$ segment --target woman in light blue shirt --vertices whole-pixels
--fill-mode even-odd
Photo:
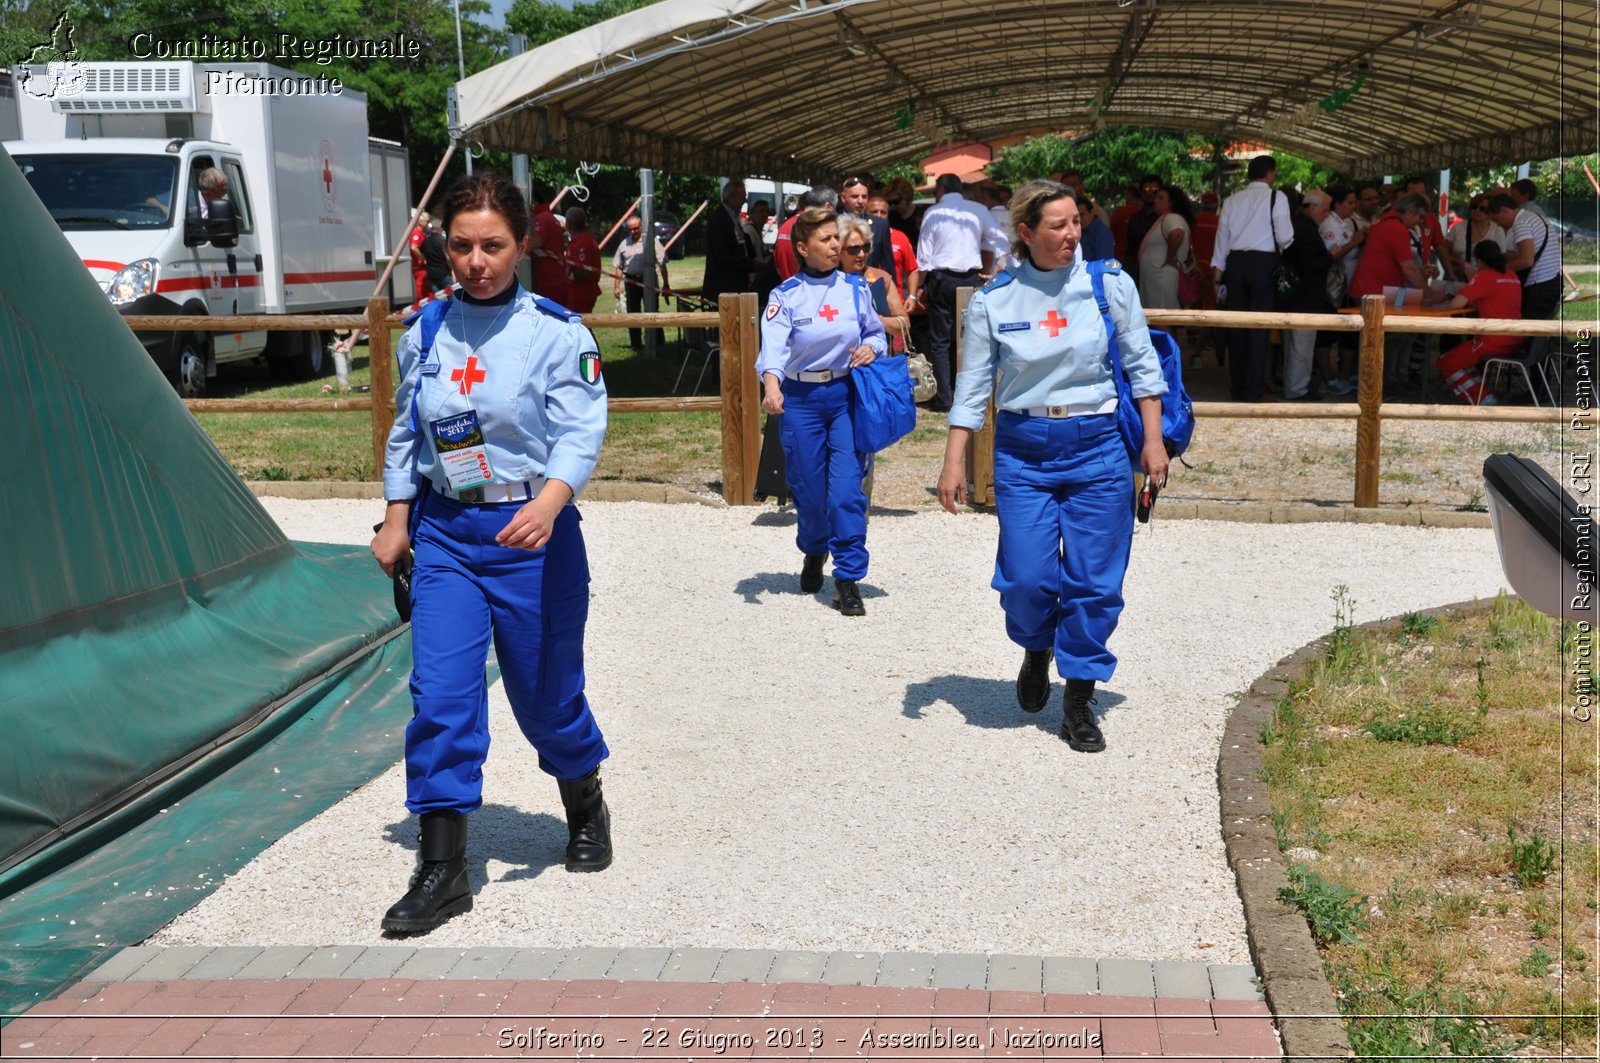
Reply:
[[[1094,296],[1090,274],[1077,253],[1081,231],[1078,205],[1069,187],[1037,180],[1017,191],[1011,205],[1018,269],[999,274],[972,298],[967,310],[962,367],[957,378],[944,466],[937,485],[941,504],[952,513],[966,500],[964,456],[972,434],[981,428],[991,393],[997,406],[994,491],[1000,534],[993,586],[999,592],[1009,637],[1026,651],[1016,685],[1023,710],[1037,713],[1048,700],[1051,655],[1066,683],[1062,736],[1075,751],[1096,752],[1105,748],[1092,706],[1095,683],[1111,679],[1116,660],[1106,646],[1118,620],[1133,528],[1132,463],[1115,418],[1118,400],[1105,325]],[[1162,438],[1160,397],[1167,390],[1133,282],[1112,259],[1103,280],[1121,357],[1145,427],[1139,466],[1157,485],[1164,482],[1169,459]]]
[[[885,332],[862,277],[840,272],[840,241],[836,216],[830,209],[810,208],[797,219],[791,232],[794,249],[803,263],[800,272],[774,289],[763,315],[757,371],[763,385],[762,409],[782,416],[781,433],[788,481],[798,517],[797,545],[804,556],[800,584],[805,594],[821,590],[823,564],[830,553],[834,558],[835,605],[844,616],[865,615],[857,581],[866,576],[868,556],[865,546],[867,501],[861,484],[873,457],[855,450],[850,404],[849,372],[886,352]]]
[[[387,511],[371,550],[387,574],[414,545],[412,630],[414,715],[406,731],[407,809],[420,817],[420,864],[405,895],[383,916],[384,931],[424,932],[473,906],[465,859],[467,815],[482,805],[482,769],[489,742],[485,661],[491,638],[515,720],[538,754],[539,767],[557,780],[569,827],[568,871],[602,871],[612,860],[608,815],[597,768],[609,752],[584,694],[583,643],[589,596],[588,560],[575,504],[594,468],[606,427],[607,402],[597,345],[576,314],[519,287],[515,272],[530,219],[520,191],[500,174],[481,173],[460,181],[448,195],[443,214],[448,256],[460,290],[448,303],[432,303],[401,340],[397,416],[388,441],[384,477]]]

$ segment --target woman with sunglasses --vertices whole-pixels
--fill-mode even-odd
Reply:
[[[1079,207],[1070,188],[1054,182],[1033,181],[1019,189],[1010,202],[1018,269],[1001,273],[973,296],[967,310],[965,363],[957,377],[944,465],[937,485],[940,502],[951,514],[966,499],[965,454],[971,435],[982,428],[991,392],[996,402],[994,492],[1000,538],[992,585],[999,593],[1008,636],[1026,651],[1015,689],[1023,711],[1037,712],[1049,701],[1051,657],[1066,682],[1062,736],[1075,751],[1098,752],[1106,747],[1093,710],[1094,684],[1111,679],[1117,660],[1106,646],[1123,608],[1122,591],[1133,531],[1133,463],[1117,422],[1118,397],[1106,326],[1096,301],[1089,265],[1077,254],[1081,231]],[[1153,484],[1164,484],[1169,458],[1161,434],[1161,396],[1167,389],[1132,278],[1112,263],[1104,265],[1103,290],[1145,434],[1137,463]]]
[[[894,351],[904,350],[904,336],[908,327],[907,309],[895,285],[894,278],[884,271],[867,263],[873,249],[869,224],[859,218],[841,218],[839,222],[840,256],[839,269],[843,274],[862,277],[870,294],[873,310],[877,313]]]
[[[800,272],[775,288],[764,311],[756,370],[763,384],[762,408],[772,414],[782,414],[781,439],[798,522],[797,545],[804,556],[800,583],[803,593],[814,593],[822,588],[824,561],[833,555],[834,605],[844,617],[865,615],[857,582],[867,575],[866,501],[861,482],[871,466],[872,455],[856,452],[850,405],[850,371],[886,353],[885,330],[874,308],[867,285],[860,276],[841,272],[840,223],[832,210],[810,207],[797,218],[791,232],[794,250],[801,262]]]
[[[1509,240],[1504,230],[1490,218],[1488,211],[1489,197],[1481,194],[1471,198],[1468,220],[1451,228],[1447,236],[1454,253],[1454,260],[1458,267],[1456,280],[1468,280],[1478,271],[1479,262],[1474,249],[1485,240],[1496,243],[1503,252],[1509,250]]]

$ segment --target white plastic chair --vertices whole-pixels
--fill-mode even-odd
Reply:
[[[1518,355],[1489,357],[1480,365],[1481,381],[1477,396],[1479,404],[1485,392],[1493,392],[1501,374],[1508,369],[1521,373],[1528,392],[1535,406],[1541,406],[1538,390],[1534,386],[1532,372],[1536,370],[1551,407],[1558,404],[1547,370],[1548,353],[1523,353]]]

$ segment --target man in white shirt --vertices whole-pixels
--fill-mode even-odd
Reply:
[[[1281,250],[1293,243],[1293,230],[1287,199],[1272,188],[1276,175],[1275,159],[1263,154],[1252,159],[1248,167],[1249,184],[1223,202],[1212,263],[1212,282],[1226,285],[1226,310],[1254,312],[1272,311],[1275,301],[1273,274]],[[1226,329],[1229,357],[1231,400],[1254,403],[1265,398],[1265,375],[1268,333],[1265,329]]]
[[[926,408],[936,412],[949,411],[953,397],[953,361],[957,290],[964,286],[978,286],[982,275],[993,274],[993,252],[987,248],[995,238],[992,216],[979,204],[965,198],[961,179],[955,174],[943,174],[934,183],[939,197],[923,216],[916,253],[923,282],[915,287],[928,314],[930,330],[930,358],[936,378],[937,392]]]
[[[1545,218],[1517,203],[1513,195],[1501,192],[1490,199],[1489,216],[1506,232],[1511,251],[1507,256],[1507,268],[1522,278],[1522,317],[1526,320],[1548,320],[1557,317],[1562,291],[1560,236]],[[1529,340],[1529,352],[1536,355],[1548,348],[1548,337],[1535,337]]]

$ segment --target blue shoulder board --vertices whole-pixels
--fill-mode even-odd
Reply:
[[[848,282],[859,288],[866,288],[867,284],[862,274],[843,274]]]
[[[801,281],[798,275],[781,282],[774,290],[776,291],[788,291],[800,285]]]
[[[993,277],[990,281],[985,284],[981,290],[986,291],[992,290],[1003,286],[1012,282],[1015,278],[1015,274],[1010,270],[1002,270]]]
[[[581,322],[581,315],[545,297],[534,295],[533,301],[538,309],[544,314],[562,321],[572,323]]]
[[[1101,266],[1102,272],[1115,274],[1121,272],[1122,268],[1120,262],[1114,258],[1108,258],[1101,261]]]

